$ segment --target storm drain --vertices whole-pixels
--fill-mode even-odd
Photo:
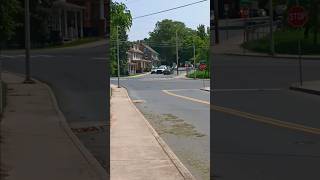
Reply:
[[[75,128],[71,128],[72,131],[76,134],[91,133],[97,133],[105,131],[105,127],[107,126],[102,126],[102,125],[100,126],[93,126],[89,127]]]
[[[77,122],[79,123],[74,123],[70,124],[71,129],[75,134],[98,133],[105,132],[107,127],[109,126],[105,123],[101,123],[94,122],[96,123],[90,122]]]
[[[133,103],[144,103],[146,101],[142,100],[132,100]]]

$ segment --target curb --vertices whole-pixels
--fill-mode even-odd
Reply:
[[[319,95],[320,95],[320,91],[309,89],[304,88],[295,86],[290,86],[289,89],[302,92],[310,94]]]
[[[207,78],[205,79],[195,78],[197,79],[193,78],[190,78],[186,76],[182,77],[174,77],[174,79],[178,79],[191,80],[211,80]]]
[[[86,160],[90,166],[91,170],[91,171],[95,172],[95,176],[97,175],[100,180],[106,180],[108,175],[107,172],[100,164],[96,159],[89,151],[81,142],[78,137],[74,134],[69,126],[65,117],[58,105],[57,100],[50,86],[45,83],[33,78],[30,78],[34,81],[45,86],[49,92],[51,97],[51,100],[55,109],[58,114],[60,120],[59,123],[60,125],[64,130],[67,135],[71,140],[74,145],[79,150],[82,155]],[[10,71],[2,71],[4,72],[14,74],[21,77],[25,77],[22,74],[9,72]]]
[[[199,89],[203,91],[211,92],[213,90],[202,88]]]
[[[106,45],[108,43],[104,38],[102,39],[97,41],[81,44],[73,46],[65,47],[61,47],[43,48],[39,48],[31,49],[32,54],[33,53],[36,53],[46,51],[44,52],[49,52],[57,50],[68,50],[81,49],[89,47],[92,48],[97,47],[102,45]],[[3,50],[3,53],[23,53],[26,51],[23,49],[11,49],[7,50]]]
[[[298,56],[291,56],[281,55],[277,55],[273,56],[265,54],[254,54],[246,53],[248,54],[238,53],[215,53],[215,54],[236,56],[240,56],[255,57],[263,57],[285,59],[295,59],[295,60],[299,58]],[[310,60],[320,60],[320,57],[315,57],[301,56],[301,59]]]
[[[148,127],[155,138],[159,144],[168,156],[178,170],[181,174],[185,180],[196,180],[190,172],[183,164],[174,153],[161,137],[160,137],[156,131],[151,125],[141,112],[134,104],[129,96],[127,88],[122,86],[125,90],[126,94],[129,99],[130,103],[145,122]]]
[[[145,73],[137,75],[129,76],[125,78],[134,78],[146,76],[147,75],[152,73],[150,72],[146,73]]]

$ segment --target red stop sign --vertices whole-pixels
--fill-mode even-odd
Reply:
[[[204,71],[206,68],[206,64],[200,64],[199,66],[199,70],[202,71]]]
[[[293,27],[298,28],[304,26],[305,24],[308,20],[308,15],[304,8],[301,6],[292,6],[288,11],[288,24]]]

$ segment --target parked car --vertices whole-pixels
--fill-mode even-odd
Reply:
[[[157,69],[157,67],[153,67],[151,70],[151,74],[156,74],[157,72],[158,67]]]
[[[157,68],[156,73],[159,74],[163,74],[164,70],[168,69],[167,68],[167,66],[163,65],[161,65],[161,66]]]
[[[163,73],[165,75],[169,75],[173,73],[174,69],[169,67],[166,67],[168,68],[164,70]]]

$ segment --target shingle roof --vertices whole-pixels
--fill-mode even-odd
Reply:
[[[158,55],[160,54],[157,52],[149,46],[143,43],[141,43],[141,44],[152,52]]]

